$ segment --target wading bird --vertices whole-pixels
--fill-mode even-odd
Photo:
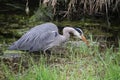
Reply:
[[[12,44],[9,48],[9,50],[27,50],[31,52],[42,50],[45,52],[47,52],[45,51],[55,46],[58,46],[63,43],[67,41],[68,39],[69,41],[70,33],[72,33],[76,36],[81,39],[88,45],[88,43],[86,39],[83,34],[83,32],[80,28],[66,27],[63,29],[63,35],[62,35],[58,33],[58,29],[56,25],[52,23],[46,23],[39,25],[34,27],[34,28],[31,29],[18,40]]]

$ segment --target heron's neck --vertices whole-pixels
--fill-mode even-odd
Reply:
[[[63,36],[67,39],[69,39],[70,35],[70,32],[73,33],[73,28],[69,27],[65,27],[63,30]]]

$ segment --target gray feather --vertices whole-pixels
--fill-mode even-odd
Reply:
[[[42,50],[46,48],[48,44],[49,45],[52,41],[53,42],[56,36],[56,33],[58,33],[58,29],[56,25],[52,23],[44,23],[46,24],[39,25],[35,27],[30,30],[19,39],[18,41],[14,42],[14,44],[13,44],[8,48],[11,50],[18,50],[16,49],[21,50],[26,50],[33,51],[37,51],[41,49]]]

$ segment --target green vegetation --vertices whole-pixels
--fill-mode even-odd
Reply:
[[[120,22],[119,24],[120,18],[120,0],[35,0],[37,1],[31,0],[19,0],[21,1],[15,0],[0,0],[0,6],[1,4],[0,10],[1,14],[0,15],[0,80],[120,80],[120,43],[119,39],[120,35]],[[31,54],[27,52],[17,51],[11,51],[7,50],[8,44],[15,41],[20,37],[28,30],[33,27],[42,23],[46,22],[48,21],[52,22],[51,21],[56,24],[59,28],[61,33],[62,28],[65,26],[79,27],[82,28],[87,38],[90,38],[91,46],[88,47],[82,43],[80,47],[74,47],[70,44],[65,47],[64,49],[60,48],[56,49],[53,48],[56,52],[53,51],[51,55],[49,54],[46,55],[42,54],[36,55],[38,54]],[[101,42],[105,39],[106,39],[105,43],[111,43],[108,47],[102,43],[98,44],[92,42],[96,39],[99,39],[95,41],[97,42]],[[91,34],[95,37],[93,39],[92,36],[88,36],[86,35]],[[114,46],[110,46],[114,44],[116,49],[113,48],[115,47]],[[119,42],[119,47],[118,45]]]
[[[35,54],[26,54],[29,52],[24,52],[23,56],[20,60],[17,67],[18,68],[17,72],[12,68],[10,67],[16,67],[8,65],[9,63],[4,62],[4,59],[1,63],[0,71],[1,77],[0,75],[1,80],[7,79],[8,80],[119,80],[120,78],[120,64],[119,60],[120,54],[120,50],[116,51],[113,51],[113,47],[104,49],[99,49],[101,48],[97,45],[92,45],[89,47],[88,47],[84,44],[80,44],[82,45],[78,48],[68,45],[65,52],[61,52],[58,54],[52,53],[54,54],[48,55],[41,54],[36,56]],[[27,60],[26,61],[28,62],[23,65],[23,61]],[[27,65],[28,67],[26,70],[25,67],[23,67]],[[90,42],[92,43],[92,42],[92,38]],[[119,50],[120,48],[120,47],[118,48]]]

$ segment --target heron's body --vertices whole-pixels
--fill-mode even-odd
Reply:
[[[52,23],[44,23],[46,24],[42,24],[35,27],[31,29],[25,34],[17,41],[12,44],[9,48],[11,50],[22,50],[37,51],[41,50],[45,51],[50,48],[54,46],[58,46],[67,40],[68,40],[70,35],[69,36],[69,32],[71,32],[78,36],[79,35],[73,28],[69,27],[64,28],[63,31],[63,35],[61,35],[58,33],[58,29],[56,25]]]

